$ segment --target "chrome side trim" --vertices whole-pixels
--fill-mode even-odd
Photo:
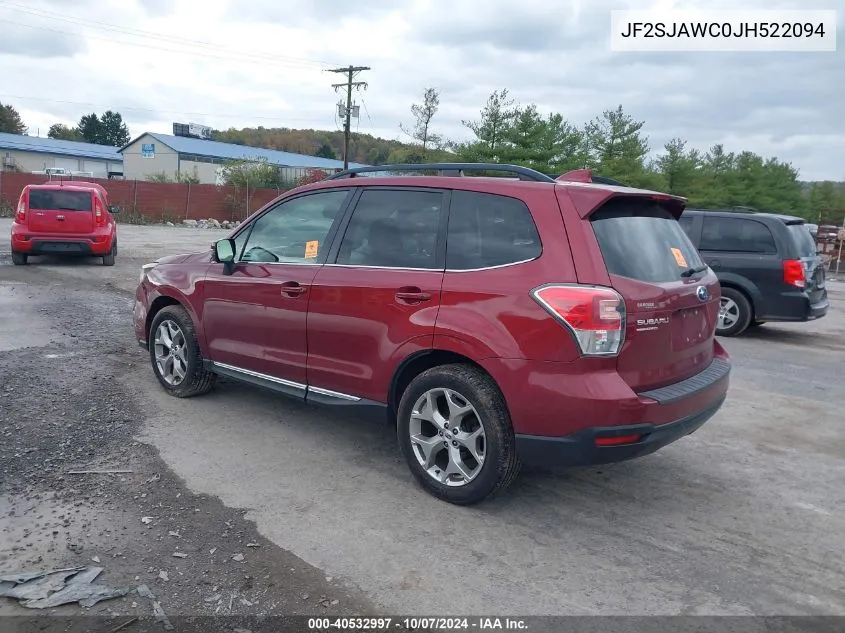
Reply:
[[[306,392],[349,401],[354,402],[359,402],[361,398],[347,394],[326,389],[310,386],[280,378],[222,363],[212,361],[211,366],[248,376]]]
[[[539,259],[540,255],[532,258],[504,264],[479,268],[467,269],[446,269],[445,272],[454,273],[476,272],[499,269],[524,264]]]
[[[335,398],[356,402],[361,400],[361,398],[343,393],[321,388],[308,386],[308,392]]]
[[[304,391],[307,391],[307,386],[296,382],[278,378],[272,376],[226,364],[212,361],[212,366],[260,379],[277,384]]]
[[[441,268],[425,268],[403,267],[378,266],[330,263],[332,264],[323,264],[327,267],[333,267],[353,269],[365,269],[386,270],[409,271],[436,272],[441,274],[445,270]]]

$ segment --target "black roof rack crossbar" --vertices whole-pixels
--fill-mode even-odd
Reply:
[[[398,164],[374,166],[370,167],[353,168],[330,175],[326,180],[331,180],[356,177],[360,174],[370,173],[391,172],[436,171],[437,175],[448,176],[463,176],[465,171],[477,171],[500,172],[514,174],[521,180],[554,183],[555,179],[538,171],[521,166],[492,163],[429,163],[425,164]]]

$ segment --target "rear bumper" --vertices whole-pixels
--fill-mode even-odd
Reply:
[[[755,315],[758,320],[767,321],[799,322],[813,320],[824,317],[828,313],[829,303],[826,290],[814,301],[803,291],[784,293],[769,303],[762,314]]]
[[[667,424],[658,425],[646,424],[606,427],[593,427],[567,437],[547,437],[524,435],[516,435],[516,447],[521,460],[525,465],[544,468],[584,466],[619,462],[650,454],[667,445],[696,431],[720,409],[724,401],[724,395],[704,410]],[[620,445],[601,445],[596,443],[608,438],[625,438],[625,436],[638,436],[638,440]]]
[[[11,249],[16,252],[33,255],[57,254],[62,255],[99,256],[108,254],[112,249],[114,236],[109,234],[97,235],[50,235],[13,232],[11,238]]]

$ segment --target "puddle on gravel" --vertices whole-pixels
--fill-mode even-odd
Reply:
[[[58,339],[58,333],[49,320],[33,309],[31,301],[24,301],[33,295],[33,290],[25,284],[2,282],[0,286],[0,352],[10,351],[29,347],[45,345]]]

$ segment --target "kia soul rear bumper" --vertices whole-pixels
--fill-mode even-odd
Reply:
[[[31,255],[45,255],[49,254],[62,255],[97,256],[107,255],[112,249],[113,237],[107,234],[101,235],[81,235],[76,236],[62,235],[26,234],[13,234],[11,244],[12,250],[18,252]]]

